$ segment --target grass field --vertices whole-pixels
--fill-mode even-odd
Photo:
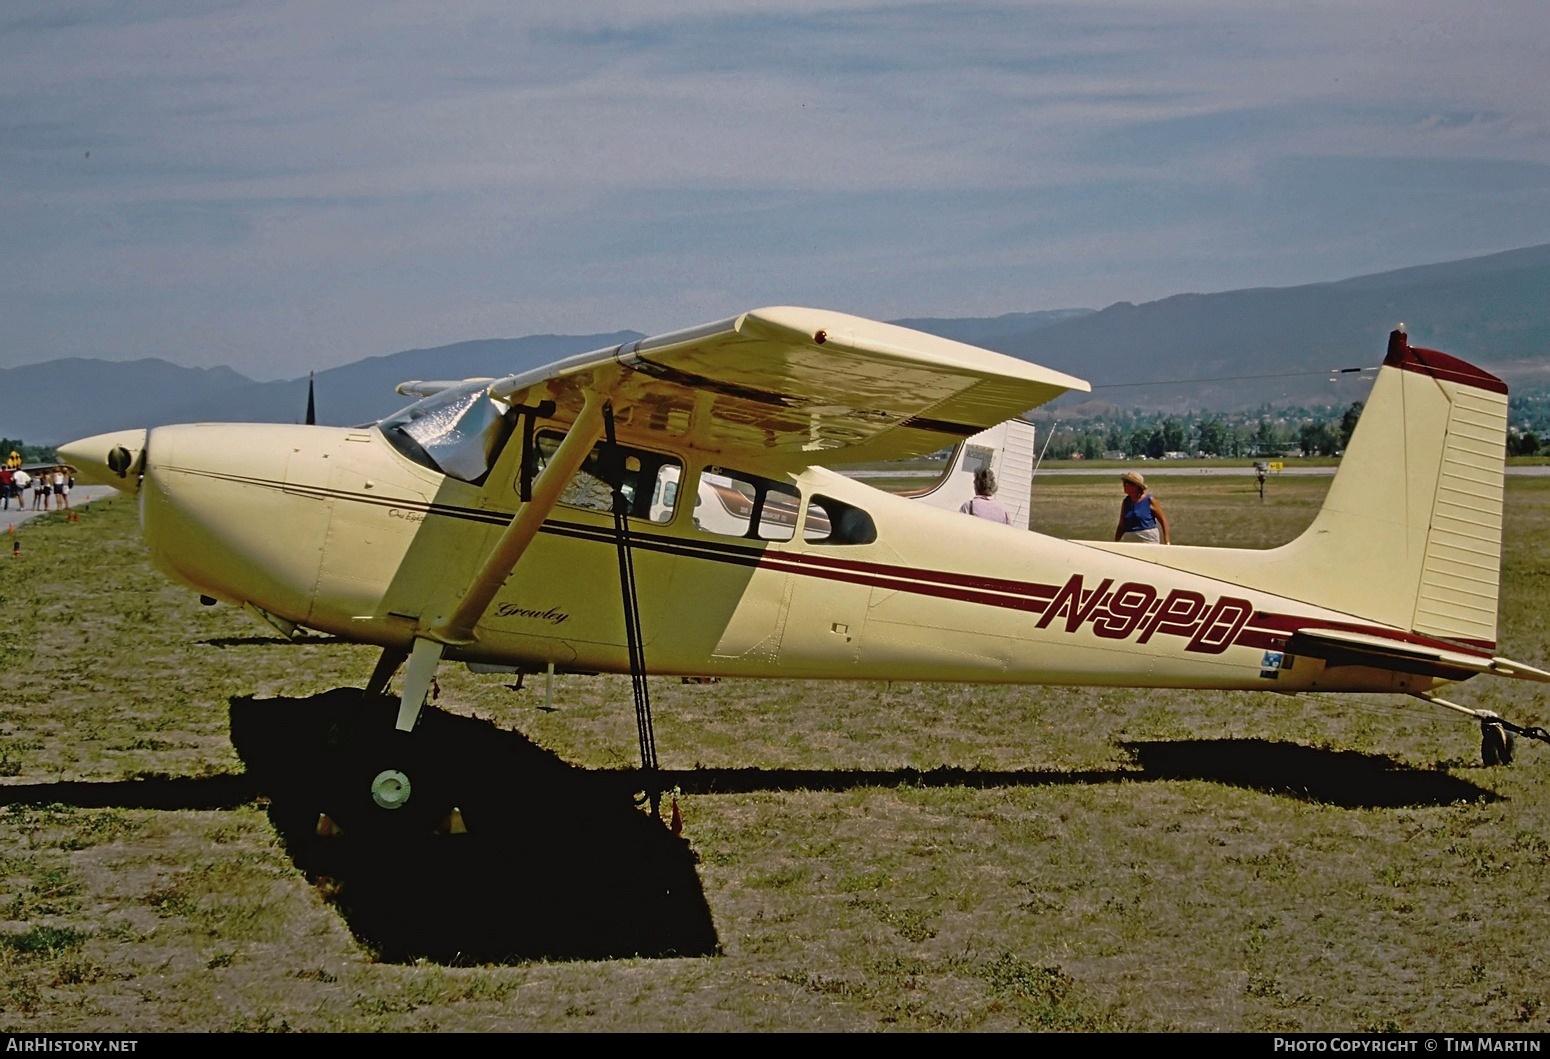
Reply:
[[[651,683],[658,751],[684,817],[680,838],[636,804],[638,749],[629,679],[560,677],[553,695],[447,665],[427,732],[479,785],[466,810],[470,831],[381,850],[316,835],[307,777],[325,765],[296,749],[336,705],[330,689],[364,684],[375,652],[319,639],[292,644],[228,607],[207,608],[148,568],[129,501],[111,500],[25,524],[0,577],[0,1031],[1362,1031],[1543,1032],[1550,1028],[1550,745],[1520,742],[1515,765],[1485,769],[1474,724],[1411,699],[1329,696],[794,682]],[[1261,546],[1288,540],[1311,519],[1329,479],[1274,479],[1261,502],[1251,478],[1161,482],[1177,542]],[[1550,480],[1509,478],[1500,650],[1535,665],[1550,665]],[[1034,488],[1035,529],[1076,537],[1108,537],[1120,498],[1112,476],[1042,478]],[[1526,725],[1550,723],[1536,686],[1477,678],[1450,696]]]

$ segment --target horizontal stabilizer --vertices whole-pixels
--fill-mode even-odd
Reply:
[[[1459,680],[1481,673],[1550,683],[1550,672],[1497,656],[1471,653],[1428,642],[1421,643],[1350,631],[1321,628],[1297,631],[1289,640],[1286,651],[1295,655],[1320,658],[1330,665],[1357,665],[1432,676],[1440,679]]]

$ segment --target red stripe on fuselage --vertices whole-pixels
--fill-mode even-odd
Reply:
[[[631,534],[634,547],[692,559],[729,563],[1041,615],[1059,598],[1061,620],[1040,623],[1074,635],[1086,625],[1101,638],[1145,643],[1160,634],[1189,638],[1193,649],[1217,653],[1229,646],[1280,650],[1295,631],[1326,629],[1374,635],[1402,644],[1491,656],[1495,641],[1451,642],[1358,622],[1316,621],[1293,614],[1253,611],[1240,623],[1235,616],[1224,626],[1224,602],[1240,610],[1248,601],[1222,595],[1210,601],[1201,593],[1179,589],[1160,594],[1157,587],[1133,580],[1114,585],[1111,579],[1095,579],[1091,588],[1082,574],[1074,574],[1062,585],[893,565],[804,552],[783,552],[705,536],[692,538],[638,531]],[[498,524],[509,516],[502,513],[402,498],[370,497],[352,491],[307,487],[242,476],[216,474],[191,468],[174,468],[182,473],[278,490],[310,492],[315,496],[377,507],[397,507],[486,524]],[[612,545],[612,528],[551,519],[544,523],[543,532]],[[1230,644],[1219,636],[1231,628]]]
[[[1074,635],[1086,627],[1092,634],[1108,640],[1134,640],[1139,646],[1160,635],[1185,638],[1192,652],[1219,653],[1230,647],[1281,650],[1295,631],[1329,629],[1370,635],[1409,645],[1490,656],[1495,643],[1444,641],[1373,624],[1320,620],[1294,614],[1253,610],[1248,601],[1232,595],[1209,596],[1192,590],[1176,589],[1165,592],[1143,582],[1072,575],[1063,586],[902,566],[805,553],[784,552],[707,539],[688,540],[670,535],[632,533],[633,546],[683,557],[757,566],[765,570],[1043,615],[1039,626]],[[611,529],[550,521],[544,530],[601,542],[613,540]]]
[[[1254,614],[1238,637],[1238,642],[1247,646],[1274,647],[1284,645],[1286,639],[1297,631],[1317,632],[1321,630],[1341,631],[1382,637],[1399,645],[1459,652],[1488,657],[1495,652],[1496,642],[1481,640],[1452,641],[1401,631],[1390,627],[1369,625],[1355,622],[1319,621],[1311,624],[1308,618],[1295,615],[1261,611]]]

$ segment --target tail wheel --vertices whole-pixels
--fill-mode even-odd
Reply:
[[[1515,737],[1500,724],[1489,721],[1481,721],[1481,752],[1484,765],[1488,766],[1507,765],[1512,763],[1515,750]]]

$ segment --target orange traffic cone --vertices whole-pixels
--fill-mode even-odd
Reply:
[[[676,793],[672,801],[669,828],[671,832],[674,836],[681,836],[683,828],[683,822]]]

